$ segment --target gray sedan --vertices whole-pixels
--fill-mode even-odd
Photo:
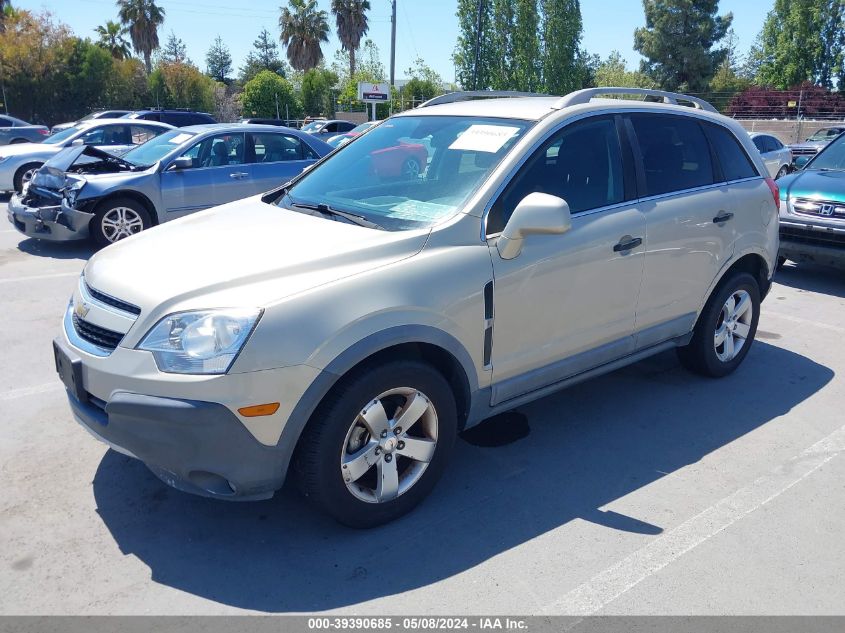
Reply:
[[[39,170],[23,196],[13,195],[8,206],[9,219],[18,230],[32,237],[55,241],[81,239],[90,236],[100,245],[106,245],[137,233],[151,226],[207,208],[264,192],[283,184],[334,149],[317,138],[293,129],[275,126],[234,124],[214,124],[181,128],[169,131],[119,157],[94,148],[72,147]]]
[[[20,192],[29,181],[37,169],[63,149],[75,145],[89,145],[107,149],[114,153],[120,153],[145,142],[172,128],[172,126],[158,122],[144,121],[135,122],[124,119],[97,119],[81,123],[49,137],[40,143],[22,143],[0,149],[0,191],[13,191]]]
[[[50,130],[46,126],[40,125],[35,125],[8,115],[0,115],[0,145],[4,145],[24,143],[30,142],[35,143],[39,143],[45,139],[50,134]]]

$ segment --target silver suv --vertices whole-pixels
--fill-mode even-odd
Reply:
[[[762,299],[768,291],[778,249],[778,190],[745,130],[701,100],[670,93],[605,88],[575,92],[563,98],[465,99],[476,95],[450,94],[384,121],[274,192],[211,209],[144,232],[102,250],[90,259],[66,312],[62,332],[55,342],[56,364],[77,421],[116,450],[141,459],[167,483],[182,490],[225,499],[268,498],[292,470],[307,498],[345,524],[359,527],[380,524],[411,510],[429,493],[445,469],[458,432],[489,417],[588,378],[676,347],[685,366],[705,376],[724,377],[744,360],[754,339]],[[419,173],[408,177],[383,158],[423,151],[427,157]],[[616,93],[643,95],[652,101],[596,98]]]

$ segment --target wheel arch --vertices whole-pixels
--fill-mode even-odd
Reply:
[[[712,295],[719,289],[724,279],[734,272],[746,272],[754,276],[758,283],[760,291],[761,299],[765,297],[771,285],[771,277],[769,265],[764,257],[760,252],[752,251],[744,254],[723,269],[713,282],[707,292],[705,299],[699,308],[699,316]]]
[[[90,208],[95,209],[105,202],[119,198],[128,198],[142,205],[149,214],[151,221],[151,226],[155,226],[159,224],[158,218],[155,206],[147,196],[135,190],[117,190],[108,193],[90,202],[91,206]]]
[[[478,393],[478,380],[471,357],[464,347],[451,335],[432,327],[408,325],[390,328],[373,334],[359,341],[336,356],[323,370],[299,400],[284,427],[277,446],[281,449],[284,461],[283,466],[286,471],[299,439],[320,403],[350,373],[372,364],[400,359],[413,359],[426,361],[442,373],[452,389],[457,406],[459,431],[465,425],[471,411],[473,394]]]

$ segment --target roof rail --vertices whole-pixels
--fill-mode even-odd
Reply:
[[[604,95],[630,95],[656,98],[665,103],[675,105],[687,103],[698,109],[714,112],[718,112],[714,106],[699,98],[683,94],[658,90],[638,88],[610,87],[599,87],[579,90],[571,93],[557,101],[553,108],[560,109],[575,105],[589,103],[592,98]]]
[[[547,97],[551,95],[538,93],[500,90],[482,90],[478,91],[460,91],[452,92],[437,96],[424,102],[417,107],[419,108],[448,103],[463,101],[478,98],[502,98],[525,97]]]

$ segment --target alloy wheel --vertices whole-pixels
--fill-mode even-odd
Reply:
[[[120,206],[111,209],[102,217],[101,224],[103,234],[109,242],[114,242],[138,233],[143,230],[143,221],[136,211],[128,207]]]
[[[754,313],[753,305],[750,294],[746,291],[740,289],[730,295],[723,306],[717,322],[714,338],[715,353],[721,362],[729,362],[737,356],[745,345],[750,334]]]
[[[436,411],[430,399],[416,388],[402,387],[385,391],[367,404],[358,414],[346,434],[340,457],[340,471],[347,488],[356,498],[369,503],[386,503],[405,493],[418,482],[434,456],[437,444],[438,422]]]

